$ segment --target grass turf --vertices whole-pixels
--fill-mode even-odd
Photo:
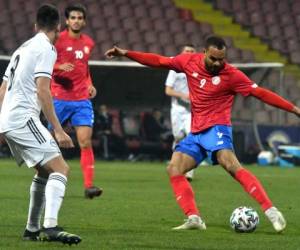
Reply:
[[[172,231],[171,228],[183,223],[184,216],[174,200],[173,195],[165,170],[165,163],[155,162],[150,163],[142,162],[129,163],[125,162],[96,162],[96,179],[95,184],[104,188],[103,197],[92,200],[83,199],[83,193],[81,172],[78,160],[70,161],[71,171],[66,194],[59,218],[59,224],[72,233],[79,234],[83,240],[78,246],[73,246],[74,249],[168,249],[192,250],[201,249],[239,250],[244,249],[255,250],[300,249],[299,225],[300,215],[298,208],[300,203],[299,190],[299,182],[300,168],[285,169],[276,167],[267,167],[247,166],[261,180],[274,203],[284,214],[288,222],[287,230],[282,234],[276,234],[256,203],[244,193],[241,187],[219,167],[201,167],[197,169],[195,179],[192,183],[195,191],[197,202],[207,226],[207,231]],[[0,249],[59,249],[68,247],[59,243],[37,242],[23,242],[21,236],[23,232],[27,216],[29,189],[33,172],[25,167],[18,168],[13,160],[0,160],[0,195],[1,199],[0,206]],[[235,233],[229,226],[229,218],[233,209],[241,205],[252,206],[257,210],[260,216],[260,225],[254,233],[244,234]]]

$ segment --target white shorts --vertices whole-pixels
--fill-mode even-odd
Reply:
[[[171,115],[172,131],[173,135],[175,138],[176,139],[181,139],[187,135],[191,130],[191,114],[190,112],[183,110],[185,111],[179,110],[172,108],[171,111]]]
[[[19,165],[25,162],[28,167],[33,167],[37,165],[41,165],[42,166],[52,159],[62,154],[57,144],[54,139],[50,133],[42,124],[39,119],[34,119],[30,118],[24,127],[6,132],[4,136],[8,144],[12,154]]]

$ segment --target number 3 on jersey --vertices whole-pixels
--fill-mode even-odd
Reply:
[[[17,55],[15,58],[13,65],[10,70],[10,75],[9,82],[8,91],[10,91],[12,87],[15,75],[15,72],[17,68],[20,58],[20,55]]]

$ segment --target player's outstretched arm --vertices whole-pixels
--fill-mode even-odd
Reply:
[[[293,113],[299,117],[300,117],[300,108],[296,106],[287,100],[275,93],[267,89],[260,87],[256,87],[258,88],[253,88],[251,95],[270,105],[287,111]]]
[[[2,104],[4,97],[7,85],[7,81],[3,80],[0,88],[0,112],[1,110]]]
[[[50,86],[50,78],[44,77],[39,77],[36,79],[37,87],[37,93],[39,100],[41,104],[42,110],[47,120],[52,126],[54,131],[55,137],[59,145],[60,146],[66,148],[74,147],[74,145],[70,137],[65,133],[60,124],[54,110],[52,96],[51,97]]]
[[[116,46],[115,46],[104,53],[107,58],[109,58],[125,56],[131,59],[144,65],[146,65],[152,67],[162,67],[170,69],[172,69],[171,64],[172,59],[171,58],[152,53],[148,53],[133,51],[122,49]]]

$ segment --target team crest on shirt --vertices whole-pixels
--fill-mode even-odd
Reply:
[[[90,51],[89,47],[85,46],[84,47],[84,52],[87,54],[91,53],[90,52]]]
[[[217,85],[221,82],[221,78],[218,76],[214,76],[212,79],[212,83],[215,85]]]

